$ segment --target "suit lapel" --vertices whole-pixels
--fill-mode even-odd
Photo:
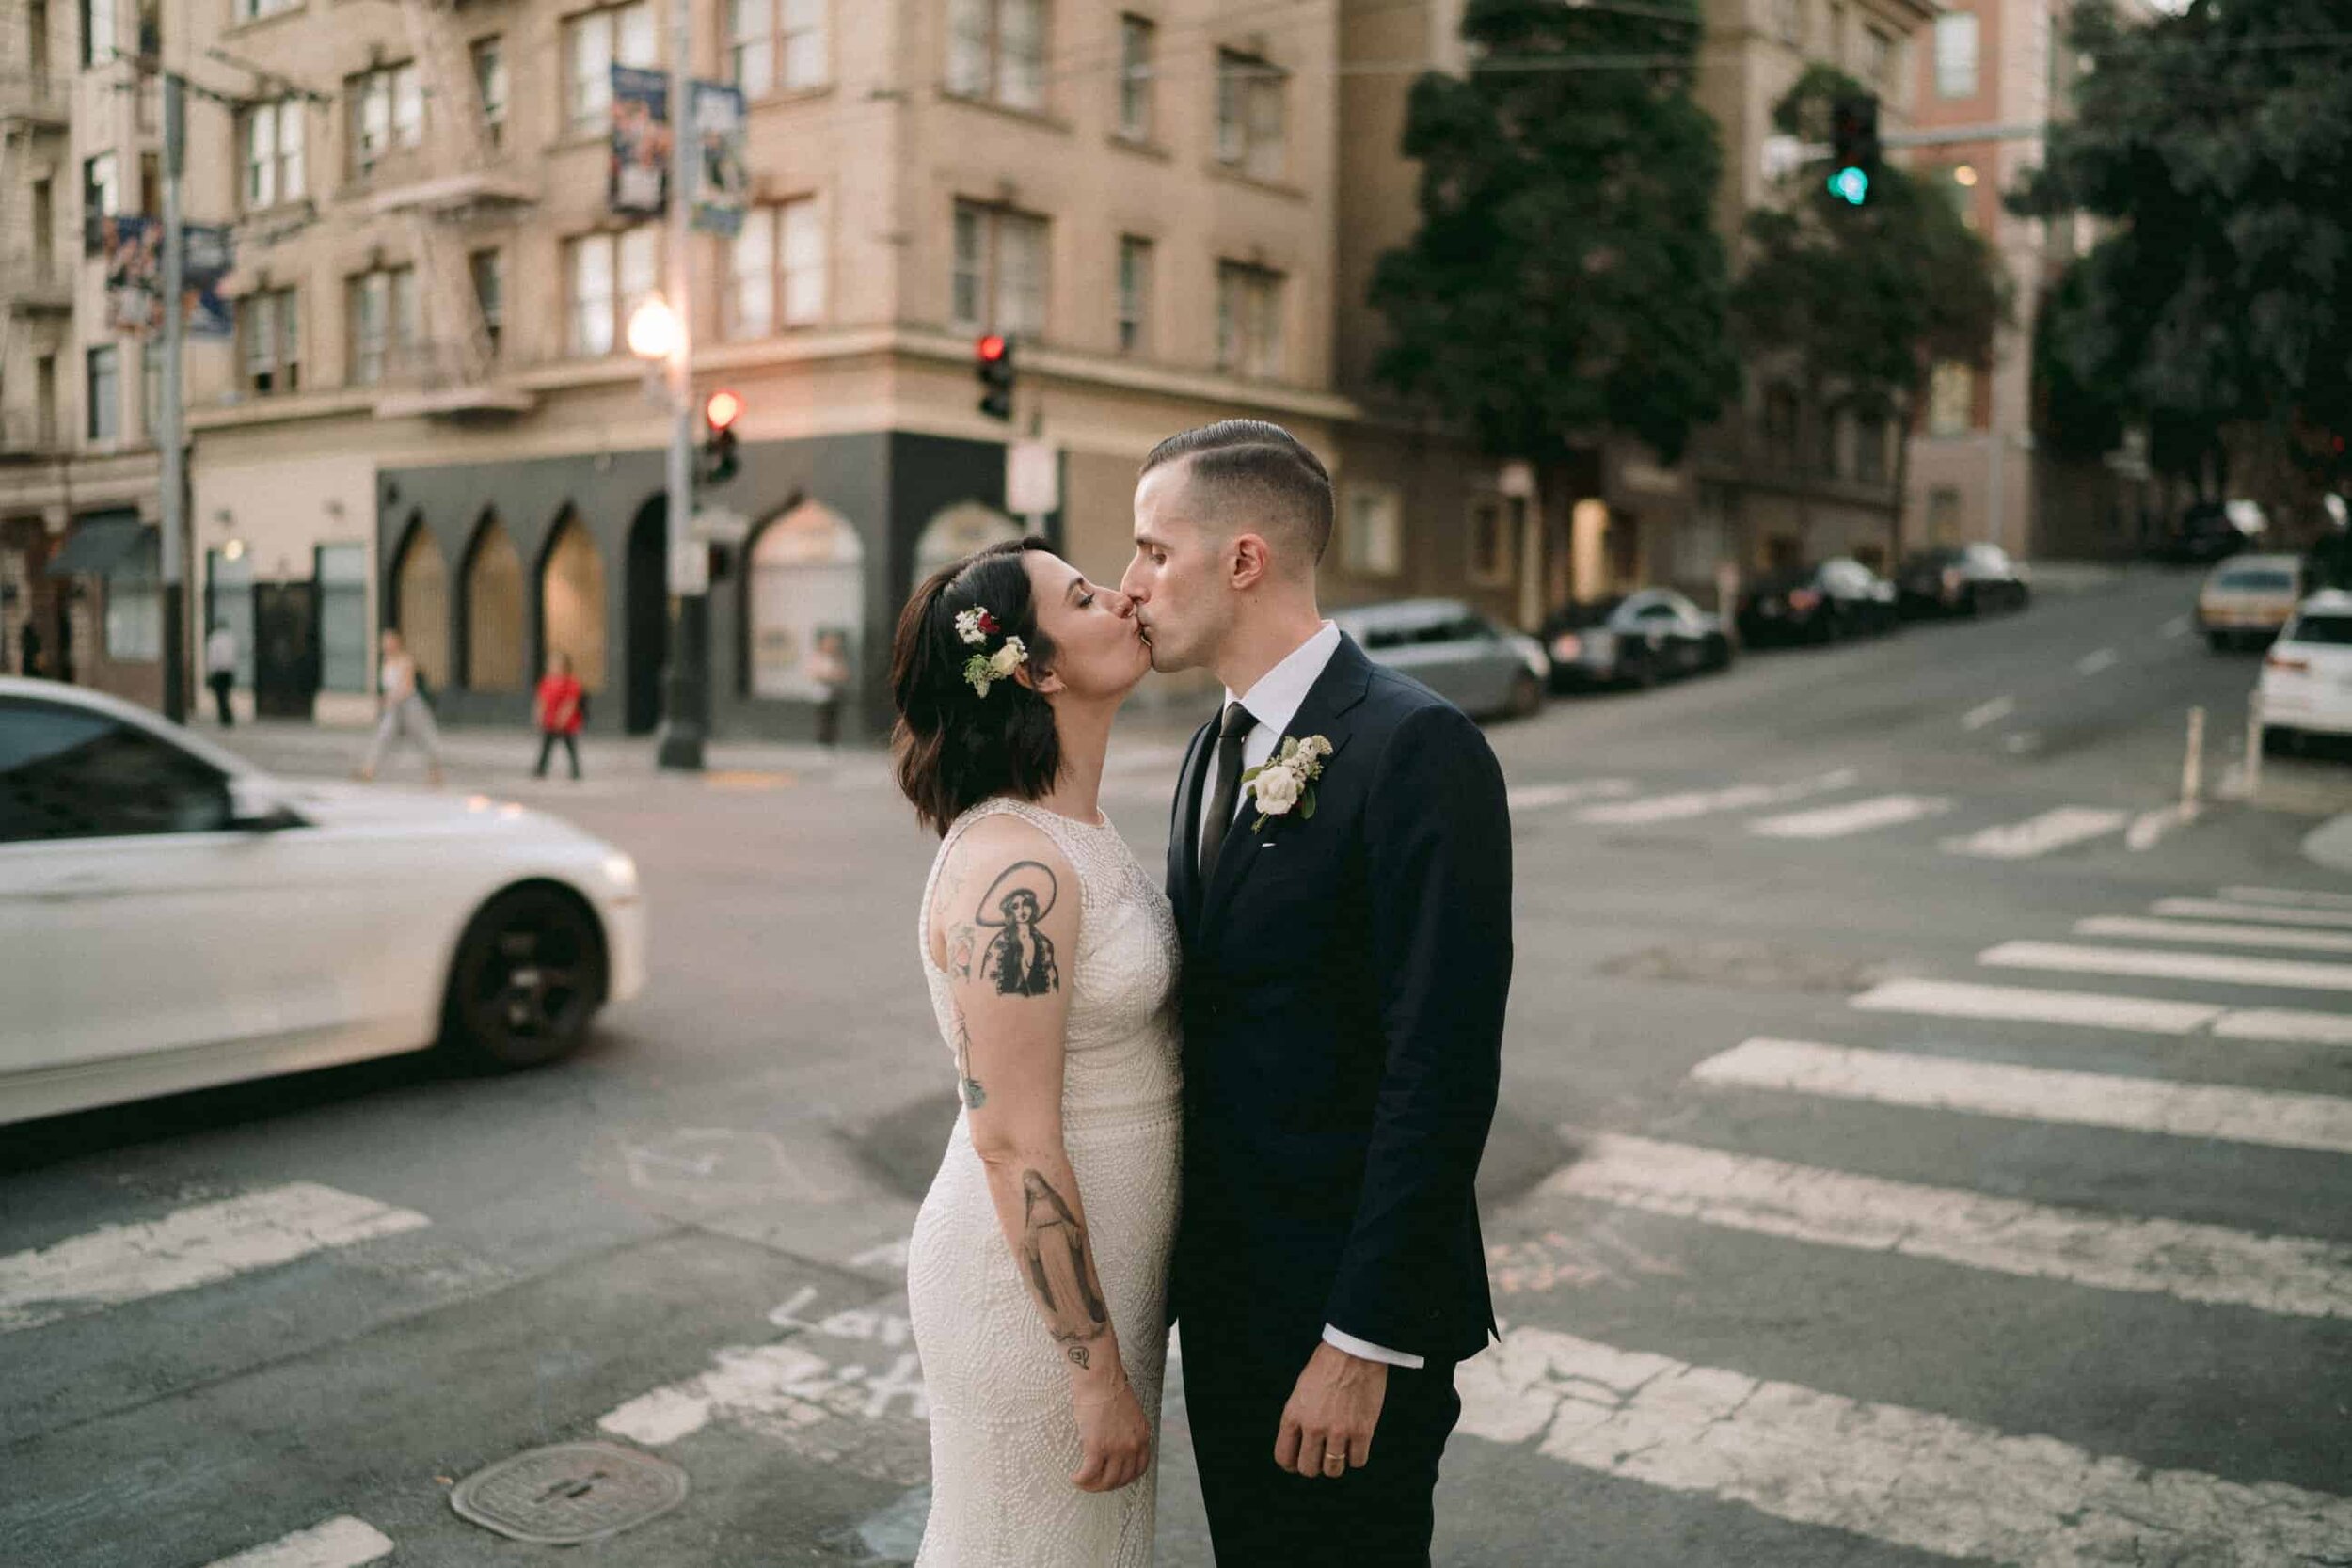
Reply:
[[[1183,927],[1189,929],[1200,898],[1200,880],[1197,866],[1200,818],[1215,727],[1214,721],[1197,732],[1181,769],[1176,785],[1170,827],[1168,861],[1168,887]]]

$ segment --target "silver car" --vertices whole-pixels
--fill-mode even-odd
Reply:
[[[1418,599],[1359,607],[1335,612],[1332,618],[1375,661],[1413,677],[1474,717],[1531,715],[1542,707],[1550,673],[1549,659],[1535,639],[1502,627],[1458,599]]]

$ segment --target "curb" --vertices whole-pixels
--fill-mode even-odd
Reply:
[[[2352,875],[2352,813],[2334,817],[2312,832],[2302,840],[2301,849],[2306,858],[2325,868]]]

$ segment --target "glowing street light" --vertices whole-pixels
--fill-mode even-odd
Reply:
[[[632,311],[627,325],[627,343],[632,355],[646,360],[667,360],[676,353],[681,340],[680,324],[667,301],[660,294],[649,294]]]

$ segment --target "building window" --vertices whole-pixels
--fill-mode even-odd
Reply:
[[[1768,460],[1781,467],[1793,467],[1795,462],[1799,423],[1799,400],[1794,390],[1785,387],[1772,387],[1766,391],[1764,402],[1763,433]]]
[[[235,13],[239,23],[255,21],[294,8],[299,0],[236,0]]]
[[[110,62],[118,53],[117,32],[118,23],[113,0],[81,0],[81,64],[86,70]]]
[[[613,64],[649,69],[660,63],[654,15],[647,0],[636,0],[632,4],[588,13],[566,21],[564,55],[567,72],[567,121],[574,134],[590,134],[603,129],[611,108],[611,71]]]
[[[379,269],[350,279],[351,383],[373,386],[407,370],[421,341],[415,270],[410,266]]]
[[[87,438],[94,443],[112,443],[119,436],[119,350],[115,345],[87,350]]]
[[[1403,571],[1402,513],[1397,493],[1385,488],[1351,487],[1347,493],[1342,550],[1343,569],[1352,574],[1370,577],[1395,577]]]
[[[464,685],[476,691],[518,691],[525,689],[524,573],[520,555],[494,513],[484,517],[462,575],[465,608]]]
[[[1826,56],[1832,64],[1842,70],[1847,66],[1847,48],[1849,33],[1847,7],[1839,0],[1833,0],[1827,8],[1827,37],[1825,46]]]
[[[750,208],[731,250],[727,336],[741,341],[773,335],[779,326],[812,325],[823,320],[826,277],[824,240],[815,198],[799,198],[786,203]]]
[[[1488,497],[1476,499],[1470,507],[1467,535],[1469,552],[1466,571],[1470,583],[1480,586],[1497,586],[1508,583],[1511,578],[1513,553],[1508,514],[1502,497]]]
[[[1862,420],[1855,423],[1855,477],[1861,483],[1881,484],[1886,481],[1886,425],[1882,420]]]
[[[44,355],[36,359],[36,445],[46,451],[58,444],[58,408],[56,360],[56,355]]]
[[[609,356],[623,340],[627,310],[660,285],[660,230],[657,225],[642,225],[625,231],[584,236],[570,242],[567,267],[571,303],[568,347],[575,356]]]
[[[947,91],[961,96],[983,99],[1021,110],[1041,110],[1044,103],[1045,0],[950,0]]]
[[[351,141],[354,173],[363,175],[371,171],[381,159],[397,150],[421,147],[423,137],[424,105],[420,75],[413,62],[374,70],[352,79],[347,88],[351,109]]]
[[[728,8],[729,56],[734,84],[749,98],[760,98],[776,91],[804,90],[823,85],[829,78],[826,0],[732,0]]]
[[[1152,279],[1153,242],[1136,236],[1120,237],[1117,287],[1119,352],[1137,356],[1148,351]]]
[[[246,113],[242,142],[245,156],[242,194],[245,210],[257,212],[280,203],[300,200],[306,193],[305,109],[298,100],[287,100],[256,107]]]
[[[118,159],[114,153],[108,152],[87,159],[84,166],[84,205],[86,216],[115,216],[121,212],[121,190]]]
[[[1894,42],[1888,35],[1873,25],[1865,29],[1862,69],[1865,79],[1875,84],[1889,84],[1893,79]]]
[[[1841,439],[1846,422],[1846,415],[1820,409],[1816,420],[1815,436],[1817,443],[1817,469],[1821,475],[1834,478],[1842,473]]]
[[[1216,366],[1228,373],[1258,379],[1278,379],[1283,372],[1282,275],[1263,268],[1232,262],[1218,263],[1216,334]]]
[[[1287,74],[1258,56],[1229,51],[1218,52],[1216,118],[1216,155],[1220,162],[1260,179],[1279,179],[1284,171]]]
[[[1953,436],[1966,433],[1974,424],[1976,376],[1974,367],[1963,361],[1943,361],[1932,369],[1930,389],[1928,426],[1931,436]]]
[[[1938,95],[1947,99],[1974,98],[1978,90],[1979,19],[1974,13],[1955,11],[1937,16],[1934,25],[1935,79]]]
[[[1027,337],[1041,334],[1045,324],[1047,225],[1043,219],[998,208],[959,202],[954,212],[954,250],[951,311],[957,325]]]
[[[339,692],[364,692],[367,689],[368,639],[367,621],[367,546],[358,544],[318,546],[315,555],[315,576],[318,592],[322,689]],[[240,640],[240,658],[246,659],[249,638]]]
[[[469,257],[469,271],[489,356],[495,358],[500,355],[502,339],[503,294],[503,255],[498,248],[471,252]]]
[[[814,657],[832,642],[850,671],[860,668],[866,594],[862,541],[848,520],[819,501],[807,500],[756,530],[749,547],[744,614],[749,644],[749,688],[756,697],[809,700],[823,697],[828,684],[816,673]]]
[[[1927,516],[1930,542],[1936,545],[1950,545],[1959,543],[1962,533],[1962,492],[1956,486],[1934,486],[1929,493]]]
[[[494,149],[503,149],[508,110],[509,82],[501,39],[494,37],[476,41],[471,47],[471,58],[478,100],[488,143]]]
[[[1120,129],[1122,137],[1136,142],[1149,142],[1152,134],[1153,87],[1156,26],[1151,20],[1132,15],[1123,15],[1120,20]]]
[[[292,393],[300,390],[299,354],[300,338],[295,291],[289,289],[250,293],[238,303],[237,321],[243,340],[244,387],[249,394],[263,396]]]
[[[160,531],[142,528],[139,543],[105,573],[103,630],[105,657],[115,662],[150,662],[159,659],[162,652],[163,607],[160,569]]]

